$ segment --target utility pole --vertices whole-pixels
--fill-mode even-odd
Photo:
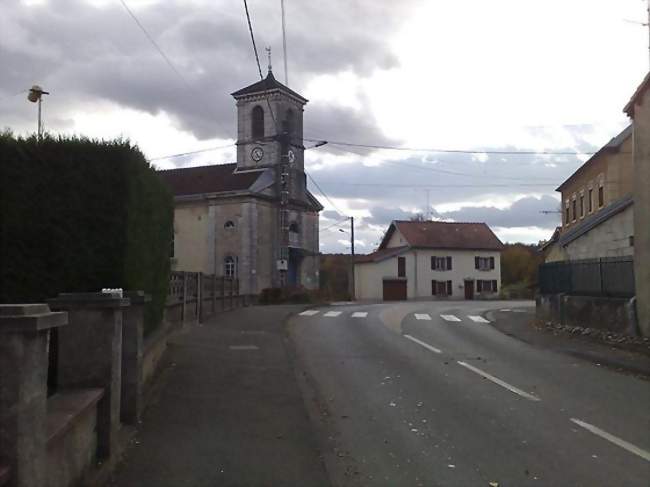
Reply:
[[[292,160],[289,147],[289,134],[283,129],[278,136],[280,143],[279,187],[280,193],[280,252],[278,264],[278,268],[280,273],[280,284],[282,288],[288,286],[289,254],[289,212],[290,182],[290,171]]]
[[[283,48],[284,70],[285,81],[285,85],[287,86],[289,85],[288,78],[288,68],[287,53],[286,32],[285,13],[284,0],[281,0],[281,8],[282,26]]]
[[[350,216],[350,224],[351,246],[351,267],[350,290],[350,294],[351,300],[355,300],[355,274],[354,265],[355,261],[354,226],[354,217]]]

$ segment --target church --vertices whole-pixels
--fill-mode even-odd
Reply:
[[[163,170],[159,174],[174,196],[174,236],[172,246],[172,270],[200,272],[239,279],[240,293],[258,296],[264,288],[291,286],[315,289],[319,284],[319,212],[324,208],[307,188],[304,166],[303,111],[308,100],[276,80],[270,67],[267,78],[232,93],[237,109],[237,163]]]

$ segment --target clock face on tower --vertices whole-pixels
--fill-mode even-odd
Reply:
[[[258,146],[255,146],[251,151],[251,159],[256,162],[257,162],[261,161],[264,155],[264,152],[262,148]]]

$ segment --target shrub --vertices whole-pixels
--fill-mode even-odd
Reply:
[[[0,302],[44,301],[62,292],[92,292],[105,287],[143,290],[152,294],[152,302],[145,314],[145,330],[150,330],[161,320],[168,287],[170,238],[172,234],[173,204],[171,195],[139,150],[126,140],[98,141],[75,137],[45,137],[40,143],[34,138],[16,138],[8,133],[0,134]]]

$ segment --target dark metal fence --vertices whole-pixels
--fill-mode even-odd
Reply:
[[[552,294],[563,293],[576,295],[630,297],[635,295],[633,257],[610,257],[612,258],[589,259],[572,261],[554,262],[542,264],[539,269],[539,286],[541,294]]]

